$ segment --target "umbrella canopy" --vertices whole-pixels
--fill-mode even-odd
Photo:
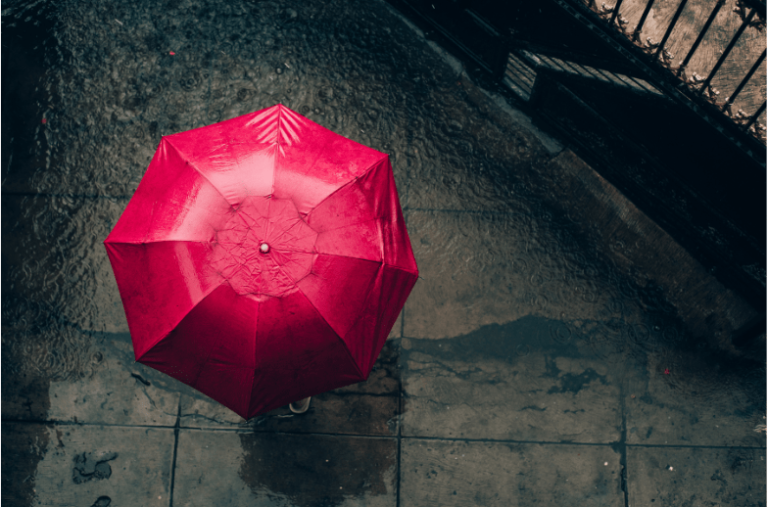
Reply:
[[[278,105],[236,118],[163,138],[132,200],[105,241],[130,328],[136,360],[180,380],[225,405],[246,419],[299,399],[366,379],[418,275],[388,156],[332,132],[284,106]]]

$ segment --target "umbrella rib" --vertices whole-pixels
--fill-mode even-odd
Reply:
[[[221,195],[225,202],[231,205],[230,201],[226,197],[216,185],[202,172],[196,166],[178,147],[172,144],[170,140],[167,139],[171,136],[167,136],[162,139],[165,141],[183,158],[192,169],[196,172]]]
[[[152,207],[149,220],[148,223],[151,225],[153,222],[155,212],[155,208],[157,204],[157,201],[156,201],[152,203]],[[141,244],[147,243],[146,242],[147,238],[149,237],[151,228],[147,226],[147,231],[142,239]]]
[[[171,326],[170,330],[165,334],[161,336],[150,345],[140,357],[136,358],[136,361],[140,361],[144,356],[158,344],[170,335],[170,334],[189,314],[195,307],[223,284],[228,282],[226,280],[222,280],[219,284],[211,287],[204,293],[203,297],[188,310],[186,312],[180,319]]]
[[[354,328],[357,323],[364,317],[364,313],[361,313],[353,323],[350,327],[350,329]],[[382,273],[384,267],[384,263],[381,263],[381,264],[378,271],[377,270],[376,278],[378,278]],[[372,292],[370,290],[366,297],[366,303],[367,303],[370,297]]]
[[[381,217],[375,217],[370,219],[351,222],[340,226],[326,229],[321,230],[323,231],[318,231],[315,229],[312,229],[319,235],[327,232],[336,231],[343,228],[362,224],[369,222],[374,222],[381,219]],[[302,238],[297,238],[300,239]]]
[[[339,341],[341,341],[344,349],[348,355],[349,359],[354,366],[356,371],[362,380],[364,377],[359,366],[352,356],[352,354],[343,338],[339,335],[333,327],[327,320],[320,310],[314,305],[310,299],[304,292],[301,288],[297,286],[298,290],[315,310],[325,323],[334,333]]]
[[[281,129],[282,111],[283,107],[278,107],[278,111],[276,139],[276,143],[278,147],[278,150],[281,155],[285,156],[284,149],[281,142]],[[275,172],[277,172],[277,167],[275,167]]]
[[[408,273],[418,275],[418,271],[413,271],[404,267],[386,263],[385,261],[381,260],[374,260],[357,257],[350,256],[338,254],[334,254],[318,252],[318,254],[322,255],[353,259],[363,261],[372,262]]]
[[[280,138],[284,130],[287,134],[288,142],[287,146],[292,146],[291,141],[295,142],[299,141],[299,136],[297,132],[300,128],[300,124],[286,112],[285,119],[282,114],[283,110],[281,106],[278,121],[278,138]]]
[[[261,303],[256,308],[255,327],[253,343],[253,361],[254,367],[253,371],[254,375],[251,381],[251,385],[246,402],[246,418],[247,420],[250,412],[251,402],[255,388],[256,378],[256,372],[259,364],[257,354],[257,344],[256,346],[259,329],[259,315],[261,308]]]
[[[111,242],[108,244],[112,244],[119,245],[117,244],[132,245],[147,245],[165,243],[193,243],[203,245],[208,245],[211,243],[208,241],[204,241],[193,239],[189,239],[179,238],[177,239],[168,239],[156,240],[147,242],[143,241],[139,242],[127,241],[120,240],[122,241]]]
[[[311,164],[308,163],[304,164],[305,170],[305,174],[309,174],[314,168],[317,162],[322,156],[324,152],[326,147],[333,142],[330,138],[323,144],[322,148],[317,150],[317,155],[314,159]],[[277,166],[275,169],[276,173],[278,169]],[[321,128],[325,128],[322,125]]]
[[[392,265],[387,263],[383,260],[378,260],[368,259],[360,257],[354,257],[354,256],[331,253],[316,252],[320,255],[330,256],[350,259],[374,263],[393,268],[398,269],[402,271],[414,274],[418,273],[410,270],[396,265]]]
[[[305,219],[309,219],[316,208],[339,192],[358,181],[360,179],[365,176],[373,169],[383,160],[389,159],[387,154],[383,154],[383,157],[376,160],[370,166],[357,176],[356,176],[343,185],[338,188],[329,194],[314,206],[312,210],[308,213]]]

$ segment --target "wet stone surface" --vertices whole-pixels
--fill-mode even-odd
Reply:
[[[253,505],[272,506],[519,505],[754,504],[765,498],[765,341],[743,351],[727,344],[730,333],[760,309],[745,308],[661,233],[642,243],[649,228],[616,191],[605,190],[586,164],[499,97],[477,87],[462,67],[383,2],[241,1],[197,3],[188,0],[12,3],[3,6],[2,209],[2,499],[11,505],[171,505]],[[247,421],[185,385],[135,362],[128,328],[103,242],[139,183],[162,136],[230,118],[281,103],[339,134],[389,154],[421,276],[367,382],[315,396],[308,412],[298,417],[284,407]]]
[[[396,478],[397,439],[297,435],[287,434],[272,435],[248,432],[211,432],[181,431],[179,438],[177,482],[187,485],[174,495],[174,503],[191,506],[202,506],[223,503],[257,505],[294,505],[299,507],[348,505],[395,506],[396,502],[395,482]],[[228,453],[220,453],[220,448],[233,449]]]
[[[539,441],[565,441],[597,443],[617,442],[620,438],[621,416],[619,408],[621,376],[607,365],[617,357],[600,358],[591,353],[586,339],[576,334],[563,323],[528,315],[509,324],[484,326],[470,334],[447,340],[426,340],[404,339],[404,398],[403,434],[409,436]]]
[[[168,506],[174,441],[173,431],[169,429],[121,428],[97,426],[23,424],[13,423],[3,426],[3,459],[11,481],[3,486],[3,500],[12,505],[42,505],[46,506],[75,505],[106,505],[106,499],[123,505],[140,506]],[[24,471],[24,463],[18,459],[28,454],[30,448],[35,449],[40,460],[35,470],[29,470],[26,477],[19,477]],[[17,461],[21,466],[16,469]]]
[[[628,453],[628,468],[631,472],[629,497],[630,505],[651,505],[663,507],[704,504],[711,504],[724,506],[765,505],[766,474],[765,449],[718,448],[629,448]],[[698,488],[691,488],[690,484],[697,484]]]
[[[108,462],[117,458],[118,454],[115,452],[109,452],[94,456],[93,453],[84,452],[80,455],[77,455],[74,460],[75,464],[73,471],[73,481],[78,484],[94,479],[98,480],[105,479],[109,479],[112,474],[112,469]]]
[[[764,381],[764,372],[751,370],[742,361],[701,354],[698,358],[672,350],[661,350],[659,354],[649,354],[645,364],[632,369],[627,376],[624,394],[627,429],[627,442],[633,444],[668,445],[703,445],[765,447],[765,432],[754,431],[765,423],[765,413],[760,401],[754,397],[749,386]]]
[[[469,505],[578,505],[619,507],[625,504],[621,487],[621,469],[618,452],[608,447],[524,444],[491,444],[483,442],[430,441],[415,439],[404,442],[402,451],[401,505],[408,506],[432,505],[458,506]]]

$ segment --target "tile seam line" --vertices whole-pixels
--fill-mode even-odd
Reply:
[[[374,435],[335,433],[311,432],[261,431],[250,428],[205,428],[181,427],[179,431],[216,432],[243,433],[252,435],[289,436],[323,437],[352,438],[380,440],[388,440],[397,441],[397,435]]]
[[[340,433],[306,432],[291,432],[259,431],[249,427],[229,428],[213,428],[189,427],[179,426],[178,431],[192,431],[218,433],[239,433],[273,435],[310,436],[318,436],[348,438],[352,438],[394,440],[398,439],[396,435],[372,435]],[[176,426],[141,425],[123,425],[103,423],[78,423],[62,421],[20,420],[15,420],[1,419],[2,424],[22,424],[50,426],[48,425],[108,428],[149,430],[150,429],[161,429],[172,430],[177,429]]]
[[[214,428],[186,427],[180,426],[179,431],[237,432],[256,434],[304,436],[321,436],[351,438],[397,440],[397,435],[374,435],[339,433],[307,432],[285,432],[263,431],[254,430],[250,427],[230,428]],[[526,440],[481,439],[417,436],[404,436],[400,439],[411,440],[440,441],[451,442],[461,441],[465,442],[529,444],[575,446],[610,447],[618,442],[599,443],[542,441]],[[86,423],[66,421],[41,420],[0,419],[3,424],[29,424],[92,427],[104,427],[130,429],[175,429],[175,425],[170,426],[156,425],[124,425],[104,423]],[[768,448],[755,446],[715,445],[706,445],[642,444],[632,444],[626,443],[626,447],[647,448],[679,448],[702,449],[724,449],[761,450],[766,451]]]
[[[451,441],[493,443],[535,444],[548,445],[564,445],[604,447],[610,447],[615,446],[621,442],[617,441],[602,443],[578,442],[537,441],[531,440],[491,439],[468,438],[432,437],[426,436],[403,436],[400,438],[411,440],[440,441]],[[768,450],[768,447],[752,446],[720,445],[698,445],[688,444],[684,445],[666,444],[632,444],[626,443],[626,447],[649,448],[681,448],[704,449],[743,449]]]
[[[629,507],[629,482],[628,455],[626,443],[627,435],[627,415],[626,402],[625,383],[623,380],[620,385],[620,396],[619,400],[621,416],[620,440],[617,446],[620,457],[620,481],[625,507]]]
[[[399,368],[400,364],[400,360],[401,344],[405,318],[405,304],[402,309],[401,334],[400,342],[398,342],[398,356],[397,361],[398,379],[398,390],[399,394],[398,399],[397,430],[397,466],[395,507],[400,507],[401,503],[401,488],[402,466],[402,419],[404,400],[402,377],[402,369]],[[407,214],[405,216],[406,228],[407,226]]]
[[[171,468],[171,477],[169,489],[169,507],[173,507],[175,483],[175,475],[177,460],[179,441],[182,406],[182,398],[180,395],[178,402],[177,414],[176,421],[174,425],[174,443]]]

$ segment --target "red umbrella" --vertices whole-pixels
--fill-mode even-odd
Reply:
[[[246,419],[299,399],[366,379],[418,275],[398,198],[388,156],[332,132],[280,104],[251,114],[163,138],[141,183],[105,243],[125,309],[136,360],[180,380],[225,405]]]

